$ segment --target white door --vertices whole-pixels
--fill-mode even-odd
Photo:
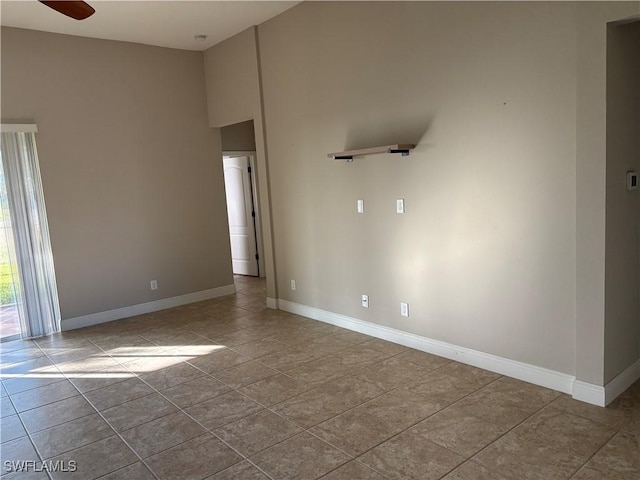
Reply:
[[[258,266],[255,221],[255,213],[253,203],[252,186],[249,159],[248,155],[238,157],[225,157],[223,161],[225,186],[227,205],[233,270],[234,274],[258,276]]]

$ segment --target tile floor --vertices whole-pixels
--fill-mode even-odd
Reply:
[[[640,479],[640,381],[605,409],[574,401],[566,395],[305,318],[265,308],[264,284],[260,280],[238,277],[238,294],[40,339],[2,344],[1,453],[3,479],[212,479],[312,479],[339,480],[378,479],[517,480],[526,479],[621,480]],[[27,474],[7,472],[17,461],[34,461]]]

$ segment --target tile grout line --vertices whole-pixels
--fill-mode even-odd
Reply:
[[[611,429],[615,431],[593,454],[589,456],[587,460],[581,465],[577,469],[569,478],[569,480],[573,479],[595,456],[606,447],[607,444],[621,432],[617,429]]]
[[[468,460],[472,460],[492,472],[493,470],[481,462],[474,459],[479,455],[485,450],[503,438],[508,434],[512,432],[518,427],[523,424],[536,415],[551,404],[557,397],[552,400],[544,404],[544,405],[533,412],[524,419],[516,424],[491,442],[483,447],[472,455]]]
[[[179,412],[185,415],[197,424],[207,432],[208,432],[241,457],[242,460],[231,465],[228,468],[232,467],[243,461],[247,461],[263,473],[270,479],[275,480],[269,475],[264,472],[247,457],[235,448],[230,445],[223,439],[216,434],[210,429],[197,420],[188,413],[181,407],[167,397],[159,390],[157,388],[150,384],[145,380],[137,376],[138,379],[144,383],[149,387],[157,394],[163,397],[167,401],[177,408]],[[155,453],[147,458],[157,455],[170,449],[177,447],[194,439],[204,435],[202,434],[197,436],[179,443]],[[135,451],[127,442],[123,439],[129,448],[135,452],[137,456],[139,456],[147,468],[158,478],[153,471],[149,466]],[[144,425],[177,412],[173,412],[151,420],[135,427],[134,428]],[[205,375],[210,376],[216,380],[221,381],[210,375],[205,372],[203,372]],[[238,420],[245,418],[251,414],[242,417]],[[222,394],[211,398],[215,398],[225,394]],[[124,402],[118,405],[121,405],[129,402]],[[230,391],[236,391],[234,388]],[[178,384],[174,386],[178,386],[182,384]],[[225,386],[229,386],[226,383]],[[134,399],[129,401],[134,401]],[[218,473],[217,471],[214,475]],[[187,383],[186,382],[181,383]],[[204,400],[207,401],[209,400]],[[253,412],[256,413],[258,412]]]
[[[373,466],[366,464],[359,459],[372,450],[386,442],[400,435],[425,420],[450,407],[450,405],[438,410],[410,425],[401,431],[385,439],[354,457],[340,448],[328,441],[320,437],[309,430],[325,422],[338,417],[363,405],[370,403],[383,396],[396,390],[405,389],[408,384],[419,380],[419,378],[415,380],[406,382],[391,389],[383,392],[383,393],[364,402],[326,419],[319,423],[307,429],[307,432],[324,442],[341,451],[351,457],[352,461],[356,461],[387,479],[387,475],[380,471]],[[451,361],[432,369],[420,377],[425,377],[433,373],[451,363]],[[459,401],[487,386],[497,380],[497,379],[473,391],[455,402]],[[380,363],[405,352],[400,352],[387,358],[375,363]],[[433,442],[429,442],[437,446],[442,447]],[[413,363],[420,368],[421,365]],[[331,471],[337,470],[341,465]],[[330,474],[328,471],[325,475]]]
[[[501,378],[501,376],[467,394],[446,407],[440,409],[410,425],[401,431],[385,439],[356,456],[356,460],[388,441],[399,436],[423,421],[440,413],[454,405],[465,398],[483,389]],[[460,456],[465,456],[429,440],[425,440],[441,448],[444,448]],[[470,460],[473,457],[467,457],[466,459],[444,475],[445,476],[456,468]],[[424,377],[446,366],[451,362],[442,365],[424,375]],[[406,384],[394,388],[385,393],[387,393],[407,387]],[[384,475],[373,466],[360,462],[369,468],[370,468],[384,476]],[[365,403],[375,400],[374,398]],[[342,413],[336,416],[342,415]]]
[[[363,463],[357,459],[370,450],[383,443],[411,428],[422,421],[430,416],[434,415],[443,409],[428,416],[409,426],[397,434],[384,440],[379,444],[358,455],[354,456],[349,453],[345,451],[340,447],[320,437],[314,432],[310,430],[314,428],[320,424],[330,420],[350,411],[355,409],[365,404],[373,401],[393,391],[398,390],[406,386],[410,381],[405,383],[387,391],[383,391],[381,394],[374,397],[370,399],[344,411],[323,420],[323,421],[308,428],[301,425],[297,424],[292,420],[286,417],[280,413],[271,408],[275,406],[288,400],[283,400],[283,401],[268,407],[253,399],[249,396],[235,389],[234,390],[243,395],[262,406],[269,411],[274,414],[286,421],[294,424],[303,429],[303,432],[307,433],[320,441],[327,444],[349,457],[351,459],[346,462],[338,466],[334,469],[329,472],[326,472],[323,476],[328,474],[332,471],[339,468],[345,464],[351,461],[358,461],[359,463]],[[339,377],[336,379],[330,380],[321,384],[306,392],[305,392],[290,398],[295,398],[311,391],[333,381],[341,379],[348,378],[350,374],[346,374],[345,377]],[[404,353],[404,350],[398,353],[385,358],[378,361],[373,364],[379,363]],[[448,362],[424,374],[423,376],[426,376],[447,365],[452,362]],[[292,438],[292,436],[282,441],[272,445],[263,450],[264,451],[269,449]],[[364,464],[367,467],[380,474],[386,478],[386,476],[371,466]],[[487,385],[485,385],[467,394],[470,395],[476,391],[482,389]],[[422,365],[415,364],[414,365],[420,366]],[[372,366],[370,365],[364,365],[367,366]]]
[[[228,446],[232,448],[234,447],[232,447],[222,440],[219,436],[196,420],[188,414],[180,407],[163,395],[160,391],[150,384],[142,379],[138,376],[138,378],[148,385],[151,389],[159,394],[164,398],[168,400],[169,402],[175,406],[181,411],[187,415],[195,421],[202,427],[218,438],[222,441]],[[349,409],[344,412],[342,412],[326,419],[321,422],[322,423],[329,420],[349,411],[362,405],[370,402],[386,394],[404,387],[411,382],[407,382],[390,390],[386,391],[384,391],[379,395],[373,398],[359,404]],[[308,428],[302,427],[304,432],[306,432],[323,442],[328,444],[337,449],[346,455],[352,460],[356,458],[352,456],[338,447],[337,447],[329,442],[327,442],[314,433],[309,430],[317,425],[313,426]],[[248,398],[252,401],[254,401],[252,398],[246,395],[242,392],[239,392],[237,388],[232,387],[224,382],[218,379],[213,375],[208,373],[201,370],[203,373],[219,381],[228,387],[242,395]],[[277,412],[276,412],[269,407],[267,407],[259,402],[254,402],[256,403],[265,409],[269,410],[272,413],[278,416],[288,422],[291,422],[291,420],[283,416]],[[374,362],[373,365],[389,359],[401,354],[404,352],[400,352],[382,359],[377,362]],[[431,370],[423,375],[424,376],[428,375],[442,368],[446,365],[450,363],[451,362],[447,362],[447,363],[440,366],[432,370]],[[99,350],[104,351],[102,348],[89,339],[85,337],[90,343],[96,346]],[[408,427],[397,434],[389,438],[392,438],[401,433],[405,431],[415,425],[415,424],[409,426]],[[345,373],[345,377],[338,377],[341,378],[347,378],[351,375],[353,375],[353,373]],[[313,388],[318,388],[322,385],[329,382],[323,382],[323,383]],[[351,347],[353,347],[353,345],[349,346],[346,346],[345,349],[341,350],[342,351],[347,349]],[[253,359],[253,361],[257,361],[263,365],[258,359]],[[276,444],[272,445],[267,448],[270,448],[278,444],[277,442]],[[420,419],[416,424],[424,420],[424,419]],[[244,458],[249,459],[244,456],[245,455],[239,454]],[[244,385],[239,388],[242,388],[249,385]],[[479,387],[481,388],[474,390],[476,391],[484,387]],[[369,365],[364,365],[363,368],[367,366],[371,366]],[[127,368],[126,365],[123,364],[124,367]],[[184,383],[189,380],[184,380],[186,381],[181,383]],[[336,379],[332,380],[329,381],[331,381],[338,380]],[[389,440],[390,439],[387,439],[382,442]],[[129,447],[133,450],[133,449],[130,445]],[[109,424],[114,431],[113,427]],[[108,352],[104,352],[107,354],[108,356]],[[133,401],[135,399],[133,399],[129,401]],[[428,416],[424,418],[428,418],[430,416]],[[473,393],[472,391],[469,395]],[[361,342],[361,343],[365,343],[366,341],[365,342]],[[232,368],[234,367],[230,367],[228,368]],[[127,369],[129,370],[131,371],[131,369]],[[135,372],[131,372],[133,373],[135,374]],[[126,403],[128,402],[124,402],[122,403]],[[434,414],[436,413],[438,412],[434,412]],[[363,452],[363,454],[365,453],[367,452]],[[247,417],[245,416],[246,417],[241,417],[243,418]],[[282,441],[286,441],[286,438],[285,440]],[[375,448],[375,445],[374,447],[371,448]],[[235,449],[232,450],[236,451]],[[295,422],[292,423],[295,424]],[[300,425],[297,426],[300,427]],[[264,337],[267,338],[269,337]],[[235,352],[238,353],[240,352]],[[383,353],[385,352],[380,352]],[[307,362],[302,362],[305,363]],[[416,365],[419,366],[421,365]],[[225,370],[227,369],[222,369]],[[163,417],[158,417],[161,418]],[[174,447],[169,447],[172,448]],[[239,453],[241,452],[236,452]]]
[[[477,463],[495,474],[495,472],[481,463],[475,461],[474,458],[487,448],[508,434],[544,409],[550,406],[558,397],[556,397],[529,415],[524,419],[506,431],[491,442],[486,445],[472,455],[465,458],[465,460],[443,475],[445,476],[462,465],[471,462]],[[396,434],[365,451],[356,458],[358,458],[382,444],[398,436],[425,420],[454,406],[468,397],[488,387],[505,376],[501,375],[499,377],[469,393],[454,402],[426,417]],[[451,451],[456,454],[465,457],[465,455],[459,453],[447,447],[445,447],[429,440],[425,440],[433,444]],[[445,364],[428,373],[425,376],[448,365]],[[488,421],[474,414],[468,414],[481,420]],[[619,432],[617,432],[599,448],[603,448],[605,444]],[[578,472],[586,463],[578,467]],[[400,386],[390,391],[396,390],[404,386]],[[374,468],[366,464],[370,468]],[[490,421],[488,423],[494,423]],[[575,475],[576,471],[572,476]]]
[[[270,408],[247,395],[243,392],[240,392],[239,389],[235,388],[221,380],[217,378],[212,374],[210,374],[193,365],[189,364],[193,367],[201,371],[203,374],[208,376],[230,388],[230,389],[247,398],[251,401],[261,406],[263,410],[267,410],[276,415],[284,420],[293,424],[297,426],[302,429],[302,433],[306,432],[324,443],[326,443],[332,447],[335,448],[349,457],[350,461],[356,458],[344,451],[340,448],[335,446],[319,437],[308,429],[297,424],[289,419],[274,411]],[[212,430],[210,429],[193,417],[182,408],[167,397],[159,390],[155,387],[139,376],[136,377],[143,382],[158,394],[162,396],[166,400],[177,408],[181,412],[190,418],[200,426],[208,432],[213,435],[222,442],[228,447],[241,456],[242,458],[250,463],[270,478],[273,478],[268,475],[260,468],[247,456],[246,456],[229,444]],[[269,449],[294,437],[300,434],[296,434],[272,445],[256,453],[256,454]],[[254,414],[259,412],[253,412],[243,416],[227,424],[221,425],[218,427],[222,427],[231,423],[235,423],[235,422]],[[183,444],[191,440],[190,439],[156,453],[153,455],[156,455],[165,451]],[[172,414],[177,412],[170,413],[144,423],[143,425]],[[237,365],[220,370],[222,371],[233,368]],[[122,403],[118,405],[121,405],[137,399],[133,399]],[[174,386],[178,386],[190,380],[185,380],[185,382],[182,382]],[[230,392],[227,392],[211,398],[215,398]],[[252,384],[244,385],[240,387],[241,389]],[[259,361],[258,359],[252,358],[253,359],[248,361]],[[203,403],[209,400],[208,399],[199,403]],[[383,392],[380,396],[385,394],[387,392]],[[392,355],[391,357],[387,357],[387,359],[392,357],[396,355]],[[141,425],[136,426],[132,428],[136,428]],[[242,363],[248,363],[247,361]],[[99,348],[101,347],[95,345]],[[234,352],[239,354],[239,352]],[[126,367],[127,369],[126,365],[122,365]],[[349,347],[344,348],[348,349]]]
[[[158,390],[156,388],[149,384],[145,381],[144,383],[151,387],[152,389],[153,390],[160,394],[164,398],[165,398],[173,404],[180,410],[187,415],[208,431],[212,434],[218,438],[230,447],[233,448],[225,442],[216,434],[203,425],[192,417],[188,414],[182,410],[182,408],[172,402],[166,397]],[[313,436],[326,443],[327,443],[333,447],[336,448],[343,453],[344,453],[352,460],[353,460],[367,452],[364,452],[360,455],[356,457],[354,457],[347,453],[343,451],[339,448],[329,442],[327,442],[323,439],[319,437],[315,434],[314,433],[309,431],[311,429],[307,428],[304,428],[303,426],[303,431],[305,431]],[[356,406],[351,409],[347,410],[348,411],[358,407],[359,406],[374,400],[379,397],[386,394],[396,390],[398,390],[404,387],[408,384],[413,382],[408,382],[401,385],[399,385],[399,386],[392,389],[384,392],[380,395],[371,399]],[[285,417],[284,417],[277,412],[275,412],[269,407],[267,407],[259,402],[255,402],[258,404],[262,406],[263,408],[268,409],[268,410],[282,418],[286,421],[291,422],[291,420]],[[425,376],[431,374],[436,371],[450,363],[451,362],[447,362],[446,364],[441,365],[441,366],[429,371],[422,376]],[[413,427],[415,424],[409,426],[407,428],[398,433],[399,434],[394,435],[388,439],[384,440],[382,443],[391,439],[409,429]],[[466,397],[467,396],[472,394],[475,392],[484,388],[494,382],[490,382],[490,383],[479,388],[470,393],[458,400],[459,401]],[[452,405],[450,405],[442,409],[438,410],[438,411],[433,413],[433,414],[428,416],[423,419],[420,419],[416,424],[419,423],[425,419],[447,408]],[[379,361],[381,362],[388,359],[400,354],[396,354],[381,360]],[[330,420],[328,419],[333,418],[342,414],[342,413],[346,413],[346,410],[345,412],[341,412],[341,413],[329,418],[324,420],[325,421]],[[251,400],[254,401],[251,397],[249,397],[242,392],[238,392],[239,393],[245,396]],[[233,389],[232,390],[237,392],[238,391],[238,389],[231,387],[229,387]],[[377,471],[376,469],[371,467],[367,465],[368,468],[372,468],[372,470]],[[205,372],[202,372],[214,378],[216,378],[212,376],[214,375],[210,375]],[[246,460],[250,460],[247,458],[241,454],[242,458],[243,456]],[[276,443],[268,448],[270,448],[278,444]],[[373,447],[370,449],[366,451],[368,451],[376,447],[377,445]],[[348,374],[344,375],[347,377],[350,375]],[[341,466],[339,466],[335,468],[339,468]],[[316,425],[313,426],[309,428],[312,428]],[[215,379],[219,381],[221,380],[217,379]],[[225,384],[226,386],[230,386],[226,384]],[[378,363],[380,362],[376,362],[374,363]],[[224,382],[220,382],[224,384]],[[122,403],[126,403],[128,402],[124,402]],[[456,403],[458,402],[454,402],[454,404]],[[314,387],[316,388],[320,387],[318,386],[319,387]],[[285,440],[282,441],[286,441],[286,438]],[[232,450],[236,451],[235,449]],[[126,465],[125,467],[122,468],[126,468]],[[234,368],[232,367],[231,367],[229,368]],[[296,423],[294,422],[293,422],[294,424]],[[169,448],[174,448],[172,447],[171,447]],[[251,462],[252,464],[254,463],[252,462]],[[328,471],[327,474],[329,473]]]
[[[374,467],[364,463],[359,460],[362,456],[388,441],[404,433],[419,423],[451,407],[456,403],[486,387],[503,377],[501,376],[467,394],[446,407],[440,409],[410,425],[401,431],[385,439],[352,458],[361,463],[369,468],[386,477],[383,473],[379,471]],[[364,402],[356,406],[329,418],[310,428],[313,428],[325,422],[342,415],[361,406],[374,401],[382,396],[397,390],[406,388],[407,384],[412,382],[408,382],[391,389],[378,396]],[[427,376],[448,365],[453,362],[448,362],[426,373],[422,377]],[[460,456],[464,456],[452,450],[427,440],[425,440],[441,448],[445,448]],[[317,437],[335,448],[340,448],[321,438]],[[468,457],[466,460],[455,467],[456,468],[472,458]],[[308,432],[316,436],[312,432]]]
[[[50,355],[41,347],[41,345],[36,342],[33,343],[36,343],[43,353],[52,363],[60,372],[64,379],[68,381],[78,392],[77,396],[81,396],[87,401],[88,401],[81,391],[80,392],[73,382],[71,382],[65,373],[60,370],[57,364],[54,359],[52,359]],[[40,430],[36,432],[33,432],[33,434],[39,433],[48,430],[52,429],[73,421],[93,415],[92,413],[67,421],[57,425],[54,425],[46,429]],[[77,449],[73,449],[65,452],[58,453],[60,455]],[[91,406],[95,411],[95,407],[89,402],[88,402]],[[85,445],[89,445],[97,442],[91,442]],[[55,455],[49,458],[54,458],[58,455]],[[32,433],[28,433],[30,437]],[[51,405],[51,403],[47,404],[47,405]],[[111,425],[108,424],[111,429]],[[84,335],[82,338],[85,339]],[[42,455],[38,452],[41,457]],[[67,398],[72,398],[71,396]],[[57,402],[52,402],[53,404]],[[82,448],[81,446],[77,448]],[[93,342],[88,341],[91,343]],[[98,413],[100,412],[95,412]]]
[[[136,373],[132,371],[129,369],[136,377],[139,380],[145,384],[150,388],[157,394],[161,396],[175,407],[179,410],[178,411],[182,413],[188,417],[196,423],[206,431],[214,436],[228,447],[238,454],[244,459],[242,460],[246,460],[253,464],[248,457],[246,457],[240,452],[230,445],[216,434],[193,417],[189,414],[181,407],[164,395],[162,392],[142,378]],[[115,429],[104,417],[103,418],[109,425],[121,438],[134,453],[138,456],[152,473],[158,478],[148,465],[140,455],[136,452],[134,448],[130,446]],[[186,440],[177,444],[160,451],[153,454],[146,458],[150,458],[151,456],[159,454],[172,448],[176,447],[185,443],[191,440],[193,441],[193,437],[192,439]],[[232,391],[237,391],[228,385],[214,377],[206,372],[203,371],[192,365],[191,366],[201,371],[204,375],[208,376],[230,388],[232,388]],[[172,412],[167,414],[166,414],[143,423],[132,428],[136,428],[142,425],[144,425],[154,421],[172,414],[176,413],[178,412]],[[139,399],[144,397],[138,397],[138,399],[132,399],[114,406],[114,407],[128,403]],[[211,398],[213,399],[230,392],[226,392],[224,393]],[[185,383],[190,380],[184,380],[186,381],[175,385],[174,386],[179,386],[183,383]],[[93,405],[89,399],[85,399],[89,402]],[[204,400],[206,401],[201,402],[199,403],[203,403],[209,400]],[[240,418],[244,418],[250,415],[245,415],[247,416],[242,417]],[[96,345],[98,348],[102,350],[98,345]],[[124,367],[127,368],[126,365],[123,364]],[[203,435],[198,435],[196,438]],[[90,339],[86,339],[88,340],[92,343]],[[167,388],[172,388],[173,386],[169,387]],[[229,468],[233,466],[232,464]],[[184,362],[184,361],[181,360],[181,362]],[[104,352],[107,353],[108,356],[108,352]],[[95,405],[93,408],[95,409]],[[271,478],[270,475],[269,478]],[[240,393],[242,392],[237,392]],[[149,395],[144,395],[147,396]],[[236,462],[239,463],[241,462]]]
[[[19,420],[25,432],[26,436],[31,444],[33,448],[42,463],[44,460],[40,452],[36,446],[31,436],[31,435],[18,411],[12,398],[7,391],[7,396],[9,401],[14,409]],[[36,342],[33,342],[42,353],[46,356],[46,354],[40,347]],[[50,474],[47,469],[45,472],[48,478],[50,479],[52,478]],[[22,436],[18,438],[23,438]]]
[[[159,480],[159,477],[157,477],[144,460],[131,446],[94,405],[86,396],[83,392],[82,392],[71,382],[70,382],[83,398],[94,410],[100,417],[119,438],[147,468],[155,478]],[[91,442],[75,449],[65,452],[69,453],[92,444],[93,444],[106,439],[103,439]],[[125,465],[118,469],[108,472],[100,476],[104,476],[113,472],[130,466],[137,462],[133,462],[130,464]],[[90,342],[92,345],[96,346],[99,350],[104,351],[87,337],[83,335],[83,338]]]
[[[640,431],[636,433],[630,430],[625,430],[624,426],[619,426],[616,422],[616,425],[608,424],[602,421],[591,418],[578,412],[567,411],[555,406],[551,407],[566,414],[572,415],[580,418],[597,424],[604,427],[609,428],[618,432],[625,432],[630,433],[636,435],[640,435]],[[597,408],[602,408],[605,412],[607,407],[594,407]],[[552,403],[562,397],[562,395],[555,399]],[[593,405],[585,404],[591,407]]]
[[[224,444],[228,446],[238,453],[244,458],[249,461],[250,461],[248,457],[246,457],[239,452],[228,444],[216,434],[208,428],[203,425],[192,417],[187,413],[180,407],[169,399],[164,395],[158,389],[141,378],[134,372],[123,363],[119,362],[124,368],[126,368],[133,373],[136,377],[142,381],[147,385],[154,391],[159,394],[168,401],[181,411],[186,415],[193,419],[193,420],[207,431],[209,432],[224,443]],[[235,391],[240,394],[255,402],[255,403],[268,410],[272,413],[278,416],[284,420],[288,422],[291,422],[291,420],[285,417],[277,412],[273,411],[270,407],[267,407],[259,402],[256,401],[247,395],[242,392],[239,392],[237,388],[232,387],[219,379],[218,379],[212,374],[207,374],[209,373],[203,371],[198,368],[202,373],[208,376],[209,376],[222,383],[233,391]],[[308,433],[319,440],[330,445],[340,451],[346,455],[352,460],[356,458],[339,448],[323,439],[319,437],[314,433],[309,430],[317,425],[315,425],[309,428],[302,427],[303,432],[307,432]],[[347,410],[348,411],[353,410],[351,409],[356,408],[359,406],[374,400],[379,397],[391,392],[399,389],[411,382],[407,382],[406,384],[400,385],[399,386],[387,391],[384,391],[379,395],[365,402],[363,402],[357,405],[352,408]],[[98,345],[93,342],[90,338],[84,337],[85,339],[100,350],[104,352],[106,355],[111,356],[105,350]],[[401,354],[405,352],[399,352],[397,353],[389,356],[378,361],[379,362],[374,362],[373,365],[389,359]],[[447,363],[440,366],[426,373],[425,372],[425,376],[432,373],[450,363],[451,362],[447,362]],[[346,411],[345,411],[328,418],[328,419],[323,420],[323,422],[340,415],[344,413],[346,413]],[[345,377],[338,377],[341,378],[348,378],[353,373],[345,373]],[[355,345],[349,345],[351,346],[346,346],[345,349],[341,350],[342,351],[354,346]],[[324,384],[329,382],[323,382],[323,383],[313,388],[317,388]],[[257,361],[263,365],[265,365],[258,361],[260,360],[258,359],[252,359],[252,361]],[[85,399],[91,403],[82,392],[81,393]],[[107,422],[111,428],[115,431],[115,430],[111,424],[107,421]],[[282,442],[279,442],[275,444],[267,448],[270,448]],[[232,366],[222,370],[220,371],[226,370],[230,368],[235,368]],[[133,399],[122,403],[128,403],[129,401],[133,401],[136,399]],[[135,451],[129,444],[125,441],[129,447],[130,448]],[[242,388],[247,386],[249,385],[244,385],[239,388]],[[100,415],[106,422],[106,419],[100,414]],[[408,429],[412,427],[413,425],[407,427],[407,430]],[[371,366],[369,365],[363,365],[363,368],[367,366]],[[334,379],[329,381],[330,382],[338,379]],[[418,423],[424,419],[422,419],[417,422]],[[116,433],[120,436],[118,432],[116,430]],[[186,381],[181,383],[184,383],[189,380],[184,380]],[[362,343],[366,343],[366,339],[365,342],[360,342]],[[144,462],[147,467],[149,466]],[[183,359],[179,361],[183,362]],[[94,405],[94,407],[93,408],[97,410]],[[295,424],[295,421],[291,423]],[[286,441],[288,439],[286,439],[282,441]],[[156,343],[152,342],[150,342],[154,344]],[[141,459],[142,461],[142,458],[138,455]],[[263,337],[266,338],[270,338],[268,337]],[[301,427],[299,424],[298,427]],[[436,413],[438,412],[434,412],[434,414]],[[174,447],[170,447],[168,448],[172,448]],[[246,417],[241,417],[243,418],[247,417],[245,416]],[[253,465],[253,462],[249,462],[252,463]],[[126,465],[125,467],[122,468],[126,468]],[[176,445],[177,446],[181,444]],[[145,339],[148,340],[150,339]],[[238,353],[240,352],[235,352]],[[383,353],[385,352],[380,352]],[[307,362],[302,362],[305,363]],[[419,366],[421,365],[416,365]],[[292,378],[294,377],[289,377]],[[176,384],[179,385],[181,384]],[[158,417],[161,418],[163,417]],[[424,417],[427,418],[429,417]],[[149,420],[152,421],[154,420]],[[147,423],[149,422],[144,422]],[[392,438],[394,437],[389,437]],[[180,442],[183,443],[185,442]],[[157,452],[160,453],[162,452]]]
[[[362,453],[361,456],[372,450],[385,442],[394,438],[405,432],[419,423],[448,409],[453,407],[466,398],[488,387],[505,376],[501,375],[488,383],[465,395],[454,402],[428,416],[398,433]],[[472,461],[474,457],[514,429],[521,424],[525,422],[540,411],[546,407],[556,399],[554,399],[537,410],[520,422],[483,447],[472,455],[465,458],[465,460],[444,474],[443,477],[447,475],[462,465]],[[439,447],[444,448],[460,456],[466,457],[465,456],[447,447],[445,447],[429,440],[425,440]],[[429,373],[431,373],[444,367],[449,364],[445,364]],[[473,414],[468,414],[471,416],[484,420],[484,419]],[[481,464],[485,468],[495,474],[492,470]]]
[[[155,392],[171,403],[173,405],[178,408],[178,410],[186,415],[212,435],[241,456],[241,457],[263,473],[261,469],[250,460],[249,457],[244,455],[239,452],[211,430],[196,420],[184,411],[184,409],[173,402],[169,399],[159,390],[144,380],[137,374],[132,370],[130,368],[126,367],[125,363],[116,360],[117,363],[123,366],[124,368],[133,373],[133,375],[151,388]],[[253,402],[260,406],[264,409],[276,415],[286,421],[295,424],[297,424],[272,409],[277,405],[287,401],[286,399],[271,406],[272,407],[267,407],[261,403],[255,400],[245,393],[240,391],[240,389],[250,386],[261,381],[266,378],[259,379],[254,382],[241,386],[237,388],[231,387],[226,383],[217,378],[214,374],[208,373],[196,366],[191,364],[185,360],[178,360],[183,363],[186,363],[202,373],[202,374],[214,379],[227,387],[231,388],[230,392],[231,391],[236,392],[241,395],[249,399]],[[466,460],[453,468],[455,469],[462,465],[472,461],[483,451],[508,434],[514,431],[518,427],[536,415],[541,411],[546,408],[553,403],[557,399],[554,399],[544,405],[529,415],[523,420],[512,427],[503,433],[494,440],[476,452],[472,455],[466,458]],[[413,427],[417,424],[457,404],[469,396],[487,387],[496,381],[503,377],[501,376],[485,385],[484,385],[469,393],[447,406],[425,417],[414,424],[407,427],[400,432],[388,438],[380,443],[383,443],[397,436]],[[394,388],[384,392],[377,396],[364,402],[360,403],[356,406],[346,410],[320,422],[322,423],[336,417],[344,414],[360,406],[368,403],[373,401],[381,396],[406,387],[414,382],[410,381],[402,384]],[[315,428],[318,425],[314,425],[314,426],[307,428],[302,427],[302,432],[300,433],[306,432],[313,436],[317,438],[321,441],[328,444],[337,449],[348,456],[348,457],[353,460],[349,460],[345,463],[352,461],[357,461],[362,464],[359,459],[363,455],[367,452],[376,447],[381,444],[379,444],[366,451],[361,454],[354,457],[348,454],[337,447],[326,441],[309,431],[311,428]],[[585,463],[578,467],[577,471],[572,474],[572,478],[579,471],[599,452],[606,446],[608,442],[622,431],[617,427],[611,429],[615,431],[612,436],[605,442],[601,445],[599,449],[589,457]],[[263,355],[259,357],[255,357],[247,356],[251,359],[247,361],[253,361],[265,366],[265,367],[270,368],[280,374],[292,379],[297,380],[296,378],[291,376],[285,372],[278,369],[265,364],[259,360],[266,355]],[[330,382],[340,379],[348,378],[354,375],[353,373],[345,373],[345,375],[332,379],[327,382],[324,381],[318,385],[315,386],[305,392],[295,395],[290,398],[295,398],[315,389]],[[277,333],[265,336],[255,340],[251,340],[242,344],[235,345],[235,347],[249,343],[253,341],[257,341],[265,339],[270,338],[275,341],[281,343],[286,347],[296,348],[295,345],[297,344],[289,344],[273,338]],[[192,330],[187,326],[183,329],[179,329],[180,332],[187,332],[198,336],[215,343],[216,341],[204,335]],[[115,358],[110,356],[105,350],[89,338],[85,336],[84,338],[90,343],[95,346],[102,351],[111,358]],[[141,460],[145,466],[149,467],[144,461],[126,441],[122,438],[118,432],[116,432],[125,443]],[[292,438],[296,436],[294,435],[282,441],[268,447],[261,451],[264,451]],[[302,364],[325,358],[326,358],[332,355],[330,354],[320,357],[320,358],[298,363]],[[234,317],[234,319],[243,318],[249,315],[253,314],[257,314],[260,312],[253,312],[245,308],[244,310],[251,312],[245,316]],[[435,369],[428,372],[424,375],[428,375],[438,370],[446,365],[451,362],[440,366]],[[80,391],[76,386],[64,372],[62,372],[65,378],[70,381],[76,390]],[[251,331],[251,326],[247,327],[242,327],[237,330],[234,330],[234,332],[246,330]],[[353,344],[351,345],[345,346],[345,348],[339,351],[343,351],[353,347],[360,344]],[[340,468],[343,464],[328,472],[323,473],[323,476],[328,475],[330,472]],[[179,386],[187,382],[192,379],[186,379],[186,380],[173,386]],[[9,400],[14,408],[15,409],[14,403],[10,395],[7,393]],[[239,365],[234,365],[221,370],[222,371],[228,370],[236,367]],[[381,362],[388,359],[400,354],[396,354],[379,361]],[[332,334],[323,335],[316,338],[322,338],[326,336],[330,336],[335,334],[335,332]],[[164,326],[171,326],[173,322],[168,321]],[[83,392],[79,392],[86,401],[88,400]],[[241,354],[233,349],[234,347],[225,347],[239,354]],[[32,443],[31,434],[25,429],[29,438]],[[108,421],[107,423],[114,432],[115,430],[112,425]],[[588,420],[594,421],[587,417],[583,417],[580,415],[575,415]],[[186,442],[182,442],[179,444],[168,448],[176,447],[185,443]],[[236,305],[231,305],[235,308],[243,309],[243,308]],[[16,409],[16,412],[21,422],[23,421]],[[142,338],[148,341],[150,340],[141,335],[138,335]],[[96,411],[97,409],[89,400],[89,402]],[[375,471],[377,471],[368,465],[364,464],[368,468],[370,468]],[[36,344],[42,352],[42,347],[36,343]],[[106,421],[99,411],[97,413]],[[170,355],[179,358],[181,355]],[[52,359],[45,353],[45,354],[50,361]],[[240,418],[242,419],[247,417],[249,415],[246,415]],[[152,344],[158,346],[155,342],[151,341]],[[209,399],[199,402],[202,403],[208,401]],[[157,452],[160,453],[166,451],[167,449]],[[222,324],[225,319],[220,319]],[[239,419],[229,423],[233,423],[241,419]],[[230,466],[227,468],[232,468],[235,464]],[[473,414],[469,414],[475,417],[478,416]],[[121,469],[127,468],[129,466],[125,466]],[[611,428],[609,425],[605,424],[607,427]],[[250,415],[257,413],[258,412],[254,412]],[[40,455],[36,448],[36,452]],[[215,398],[220,395],[216,395],[216,397],[211,398]],[[371,339],[375,339],[372,336]],[[54,361],[54,365],[57,367]],[[375,364],[380,362],[374,362]],[[600,421],[595,423],[601,423]],[[448,473],[444,474],[448,476]],[[114,471],[121,470],[118,469]],[[132,401],[136,399],[130,400]],[[228,423],[224,425],[228,425]],[[441,445],[435,444],[439,446]],[[221,470],[223,471],[227,469]],[[23,426],[24,429],[24,423]]]

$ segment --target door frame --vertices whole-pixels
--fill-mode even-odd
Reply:
[[[260,278],[265,278],[266,274],[264,258],[264,248],[261,212],[260,203],[260,198],[257,177],[258,173],[257,168],[257,163],[256,159],[257,155],[256,151],[243,151],[237,150],[229,151],[223,150],[222,155],[223,159],[226,157],[248,157],[251,170],[251,175],[250,175],[253,205],[255,213],[255,227],[258,258],[258,269]]]

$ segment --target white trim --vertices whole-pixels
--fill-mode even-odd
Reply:
[[[219,297],[236,293],[236,288],[234,284],[224,286],[202,291],[187,294],[111,310],[62,320],[61,327],[63,331],[75,329],[121,319],[183,305]]]
[[[38,132],[37,124],[1,124],[1,133],[33,133]]]
[[[222,155],[223,153],[223,158],[226,157],[235,157],[248,156],[252,155],[255,156],[257,151],[253,150],[235,150],[231,151],[223,150]]]
[[[605,387],[596,385],[577,380],[575,380],[574,383],[572,395],[573,398],[587,403],[603,407],[605,406]]]
[[[604,390],[604,394],[605,406],[610,403],[640,378],[640,358],[635,363],[630,366],[605,385]]]
[[[384,326],[285,300],[278,299],[280,309],[293,313],[399,344],[501,374],[565,393],[572,394],[574,390],[575,377],[567,374],[459,346],[421,336]]]
[[[266,300],[266,304],[267,308],[272,309],[276,309],[276,311],[279,307],[279,304],[278,299],[267,297]]]

